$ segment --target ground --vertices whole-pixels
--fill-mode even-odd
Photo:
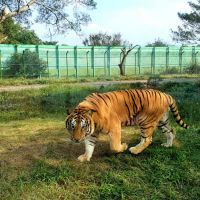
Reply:
[[[0,199],[4,200],[33,199],[65,199],[69,200],[88,199],[117,199],[143,200],[166,199],[188,199],[195,200],[199,198],[200,173],[199,169],[200,163],[199,151],[200,147],[199,107],[200,97],[200,85],[198,80],[193,83],[180,83],[168,82],[158,86],[157,88],[170,94],[176,99],[180,112],[186,123],[190,125],[189,130],[185,130],[175,124],[172,117],[172,124],[176,131],[176,137],[175,142],[172,148],[165,148],[160,145],[166,140],[161,132],[156,129],[153,140],[153,144],[142,153],[136,156],[132,155],[127,151],[120,154],[112,154],[109,149],[109,138],[105,135],[101,135],[90,163],[81,163],[77,161],[77,157],[84,152],[84,144],[78,145],[70,142],[68,133],[65,128],[65,106],[72,106],[78,103],[87,95],[94,91],[103,92],[113,90],[139,87],[143,87],[144,85],[134,83],[119,84],[103,86],[101,85],[78,85],[72,84],[67,86],[62,84],[49,86],[35,90],[20,90],[0,93],[0,170]],[[129,147],[139,143],[139,132],[138,128],[127,127],[122,129],[122,141],[128,143]]]

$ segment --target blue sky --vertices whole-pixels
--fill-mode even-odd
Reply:
[[[121,32],[123,39],[128,41],[133,44],[145,45],[145,44],[154,42],[158,38],[162,39],[163,41],[168,43],[173,44],[171,37],[170,29],[175,30],[178,25],[181,25],[181,22],[177,15],[178,12],[189,12],[190,8],[188,4],[188,0],[96,0],[97,4],[97,9],[86,11],[91,15],[92,21],[87,27],[83,27],[83,30],[80,36],[76,35],[73,31],[70,31],[64,35],[53,36],[52,40],[57,41],[61,44],[76,45],[82,45],[82,40],[90,34],[93,33],[103,32],[107,32],[110,34]],[[35,25],[33,27],[38,35],[44,40],[48,40],[46,29],[42,28],[45,26]]]

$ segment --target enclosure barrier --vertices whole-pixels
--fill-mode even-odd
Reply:
[[[34,68],[38,67],[37,65],[33,66],[29,63],[27,63],[24,54],[25,51],[35,52],[46,66],[45,71],[38,74],[29,75],[29,77],[58,77],[56,78],[64,77],[68,78],[73,77],[77,78],[80,77],[117,76],[119,75],[119,69],[118,65],[122,58],[122,47],[104,46],[79,46],[45,45],[20,45],[0,44],[0,78],[14,77],[19,76],[26,76],[28,68]],[[140,47],[138,44],[128,55],[126,59],[124,69],[126,75],[146,75],[163,74],[194,73],[200,73],[199,67],[200,63],[200,47],[188,46],[184,46],[178,47],[174,46],[164,47]],[[22,63],[24,71],[19,74],[17,73],[13,75],[8,73],[11,66],[8,62],[14,54],[21,54],[23,58]]]

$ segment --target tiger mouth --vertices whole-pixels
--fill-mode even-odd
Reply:
[[[71,142],[72,140],[73,142],[79,144],[77,143],[82,143],[85,139],[85,137],[80,139],[71,138]]]

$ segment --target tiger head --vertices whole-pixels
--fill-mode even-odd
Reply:
[[[90,110],[86,110],[78,108],[71,112],[72,113],[68,115],[66,119],[66,127],[71,136],[71,140],[78,143],[79,142],[83,141],[87,136],[91,135],[94,131],[94,122],[91,116],[92,115],[92,111]]]

